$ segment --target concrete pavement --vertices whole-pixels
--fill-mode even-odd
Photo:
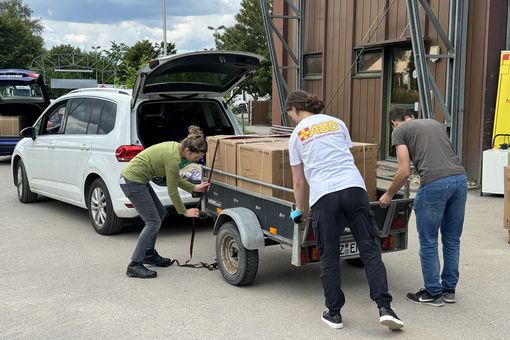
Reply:
[[[43,198],[32,204],[22,204],[18,202],[9,171],[9,158],[0,158],[0,339],[241,339],[380,339],[384,337],[396,339],[510,339],[510,328],[508,322],[510,269],[510,246],[507,242],[507,231],[502,228],[503,200],[501,196],[480,196],[478,191],[469,191],[464,233],[462,239],[461,277],[457,292],[458,303],[440,308],[416,305],[405,300],[405,294],[422,286],[414,218],[410,221],[409,250],[384,256],[394,308],[406,325],[402,332],[391,332],[379,325],[376,307],[369,299],[367,283],[362,269],[342,264],[343,287],[348,301],[342,310],[345,329],[333,330],[319,320],[324,304],[318,264],[297,268],[290,265],[290,248],[267,247],[260,254],[259,272],[252,286],[236,287],[226,284],[218,271],[172,267],[157,269],[159,278],[152,280],[129,279],[125,275],[125,269],[140,230],[140,225],[133,225],[120,234],[106,237],[94,233],[85,210],[52,200]],[[160,253],[183,261],[187,260],[191,220],[172,217],[160,231],[157,246]],[[194,260],[208,262],[215,258],[211,221],[200,221],[196,238]]]

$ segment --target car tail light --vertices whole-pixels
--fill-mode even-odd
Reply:
[[[39,74],[35,73],[30,71],[30,72],[27,73],[28,76],[35,79],[39,77]]]
[[[123,145],[118,147],[115,153],[116,159],[120,162],[128,162],[144,149],[144,147],[142,146],[130,145]]]
[[[395,249],[396,245],[396,241],[394,236],[393,235],[389,235],[389,236],[382,239],[381,240],[381,248],[384,250],[391,250]]]

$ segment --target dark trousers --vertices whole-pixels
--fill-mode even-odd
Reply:
[[[363,188],[352,187],[325,195],[318,200],[312,207],[312,224],[320,253],[321,280],[323,285],[326,307],[334,314],[340,311],[345,302],[345,297],[341,288],[340,267],[340,237],[346,226],[349,226],[356,242],[363,262],[370,290],[370,298],[376,302],[378,307],[384,306],[389,307],[392,300],[388,290],[386,270],[381,258],[380,242],[377,227],[369,204],[367,192]],[[341,222],[346,221],[347,225]]]
[[[135,262],[142,262],[146,251],[155,248],[156,238],[163,220],[167,213],[165,208],[150,185],[150,183],[142,184],[125,179],[126,184],[119,184],[122,190],[130,201],[144,222],[145,226],[139,236],[138,241],[131,259]]]

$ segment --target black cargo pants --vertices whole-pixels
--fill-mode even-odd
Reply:
[[[369,204],[367,192],[358,186],[345,189],[322,196],[312,207],[312,223],[320,254],[321,279],[324,291],[326,307],[334,314],[340,311],[345,302],[345,297],[341,288],[340,265],[340,236],[348,224],[356,242],[363,262],[370,290],[370,298],[376,302],[378,307],[389,307],[392,300],[388,290],[386,270],[382,260],[377,226],[373,217]],[[340,221],[347,221],[346,225]]]

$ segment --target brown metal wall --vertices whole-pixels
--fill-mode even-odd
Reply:
[[[406,0],[307,0],[306,4],[304,24],[304,52],[323,52],[323,77],[318,80],[304,80],[302,88],[323,98],[328,105],[327,113],[343,119],[349,128],[353,139],[357,141],[381,143],[385,123],[387,87],[385,77],[359,78],[349,72],[354,59],[353,54],[354,48],[364,46],[369,47],[375,45],[387,50],[396,43],[407,42],[410,47],[410,31],[408,25]],[[504,49],[504,39],[506,19],[506,1],[501,0],[471,1],[469,11],[463,147],[463,162],[470,178],[480,179],[481,150],[486,148],[492,130],[499,63],[499,51]],[[439,45],[441,54],[446,54],[446,49],[435,30],[421,10],[421,19],[426,48],[433,45]],[[448,20],[450,0],[429,0],[430,5],[446,32]],[[429,62],[429,66],[443,95],[446,79],[446,63],[444,59],[436,63]],[[282,14],[277,9],[285,7],[282,0],[274,0],[275,14]],[[289,24],[288,36],[294,41],[296,32],[295,26]],[[442,121],[443,117],[437,103],[433,100],[437,119]],[[277,115],[280,110],[273,100],[273,112]],[[383,15],[385,9],[390,6],[386,15]]]
[[[305,2],[304,21],[305,24],[303,38],[303,52],[306,53],[323,52],[325,49],[325,0],[313,0]],[[304,79],[302,85],[303,90],[313,93],[323,99],[323,92],[322,79],[312,79],[310,80]]]

